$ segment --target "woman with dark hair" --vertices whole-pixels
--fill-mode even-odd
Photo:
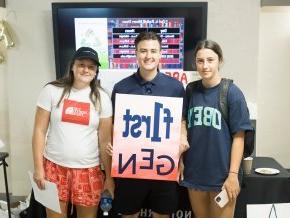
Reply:
[[[35,120],[33,136],[34,179],[40,189],[45,189],[45,179],[57,184],[59,199],[62,213],[60,215],[46,207],[47,217],[51,218],[66,217],[67,205],[70,202],[76,206],[78,217],[91,218],[95,218],[97,213],[97,208],[103,188],[107,189],[113,194],[114,181],[110,176],[110,162],[104,149],[111,140],[112,126],[112,107],[110,99],[108,95],[100,86],[97,80],[97,76],[100,64],[97,52],[89,47],[81,47],[75,53],[73,57],[67,73],[63,78],[49,83],[43,88],[38,99]],[[100,161],[104,166],[106,175],[105,182],[103,174],[100,168]]]
[[[244,146],[244,132],[251,129],[248,110],[244,96],[242,92],[235,84],[231,83],[229,87],[227,99],[228,105],[228,122],[223,118],[219,105],[219,95],[222,79],[219,70],[223,60],[222,50],[216,42],[209,40],[203,40],[198,43],[194,52],[194,61],[198,72],[201,78],[191,90],[190,99],[187,99],[187,121],[188,139],[190,146],[189,150],[184,154],[184,179],[180,184],[188,188],[189,198],[196,218],[233,218],[236,199],[240,191],[240,185],[239,181],[241,173],[240,163],[242,159]],[[218,206],[214,199],[221,190],[225,190],[230,201],[222,208]],[[188,84],[187,89],[188,94],[189,88],[193,84]]]

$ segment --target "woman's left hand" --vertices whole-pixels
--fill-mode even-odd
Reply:
[[[236,199],[240,191],[240,187],[238,178],[238,174],[233,173],[229,173],[229,174],[223,185],[222,189],[224,189],[225,188],[226,190],[230,201],[232,201]]]

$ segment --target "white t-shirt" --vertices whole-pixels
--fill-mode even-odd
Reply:
[[[46,85],[41,92],[36,105],[45,110],[50,112],[50,122],[44,154],[44,157],[53,162],[59,165],[72,168],[84,168],[93,167],[99,165],[98,129],[99,123],[99,118],[107,118],[112,116],[112,106],[110,98],[103,90],[99,90],[101,103],[101,108],[97,110],[89,98],[90,91],[90,87],[80,90],[72,88],[69,96],[65,96],[58,108],[57,105],[64,89],[53,85]]]

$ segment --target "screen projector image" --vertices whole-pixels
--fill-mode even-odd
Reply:
[[[192,64],[194,47],[199,40],[206,38],[207,32],[207,2],[201,2],[106,2],[89,2],[84,3],[52,3],[52,11],[54,43],[56,78],[60,78],[67,73],[67,66],[75,51],[82,46],[87,46],[94,49],[98,52],[101,64],[97,78],[103,86],[110,94],[115,83],[137,71],[138,67],[135,52],[134,40],[140,32],[147,31],[152,31],[157,33],[162,39],[162,56],[159,67],[160,72],[164,73],[181,81],[185,87],[188,82],[193,80],[197,75]]]
[[[83,46],[91,47],[98,51],[102,69],[137,69],[134,40],[140,32],[149,31],[155,32],[162,38],[162,52],[161,67],[163,69],[183,69],[184,57],[184,18],[75,18],[75,33],[76,49]]]

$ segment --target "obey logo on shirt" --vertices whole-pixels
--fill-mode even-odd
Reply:
[[[62,114],[62,121],[65,122],[74,123],[83,125],[87,125],[89,124],[90,116],[90,104],[88,103],[81,102],[65,99],[64,98],[64,102]]]

